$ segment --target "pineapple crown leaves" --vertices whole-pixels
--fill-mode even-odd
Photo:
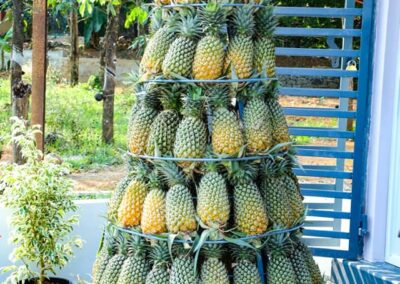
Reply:
[[[239,97],[244,98],[249,101],[249,100],[256,99],[260,99],[264,101],[267,93],[270,82],[268,81],[266,82],[260,82],[253,84],[248,85],[247,87],[243,89],[243,93]]]
[[[164,23],[163,16],[163,12],[161,8],[156,8],[152,10],[151,20],[149,30],[150,28],[150,34],[153,34],[161,28],[162,28]]]
[[[162,89],[161,90],[159,99],[162,105],[164,110],[177,110],[177,111],[181,108],[182,104],[181,98],[184,93],[185,93],[186,89],[180,84],[174,84],[170,86]]]
[[[115,241],[114,241],[116,253],[124,255],[127,255],[127,250],[128,246],[127,241],[128,238],[127,235],[121,232],[118,232],[115,236]]]
[[[137,101],[141,107],[146,107],[156,109],[159,107],[159,97],[158,99],[160,89],[157,85],[149,83],[145,84],[137,84],[135,90],[136,88],[135,93]]]
[[[290,238],[290,234],[288,233],[277,233],[279,234],[275,234],[268,237],[267,245],[267,249],[270,255],[270,256],[274,257],[276,255],[286,255],[290,253],[293,249],[293,244]],[[274,225],[273,230],[281,230],[282,228],[275,226]]]
[[[161,173],[161,179],[171,188],[176,185],[182,185],[186,186],[189,182],[189,180],[187,176],[183,173],[175,162],[171,161],[160,161],[155,164],[157,170],[160,175]]]
[[[207,96],[206,98],[208,106],[214,109],[221,108],[228,108],[229,105],[231,101],[230,99],[229,90],[230,92],[229,86],[228,86],[224,84],[219,84],[221,85],[216,85],[212,87],[210,87],[206,90]]]
[[[226,24],[226,14],[224,9],[214,0],[207,3],[200,12],[200,18],[204,33],[219,36],[222,32]]]
[[[273,81],[268,85],[266,89],[266,93],[267,99],[273,99],[278,100],[279,98],[279,85],[278,81]]]
[[[171,262],[171,258],[168,247],[167,243],[163,241],[159,241],[153,246],[151,248],[149,255],[151,260],[155,266],[166,266],[170,264]]]
[[[186,116],[190,116],[198,118],[201,118],[204,112],[204,106],[205,101],[202,90],[201,88],[195,87],[190,86],[187,95],[182,98],[183,100],[183,107],[182,114]]]
[[[131,171],[129,174],[132,176],[137,180],[146,180],[148,175],[150,171],[150,168],[148,164],[141,159],[137,158],[133,158],[131,164]]]
[[[232,33],[235,36],[239,35],[244,36],[252,37],[254,33],[255,24],[254,17],[253,12],[254,14],[254,9],[253,5],[249,4],[247,4],[238,8],[234,11],[232,16],[230,20],[232,28],[233,28]]]
[[[254,263],[256,262],[257,252],[257,250],[249,244],[247,242],[248,246],[233,244],[230,245],[232,253],[233,256],[235,260],[239,262],[242,261],[248,261]]]
[[[131,235],[126,242],[128,256],[137,257],[145,257],[145,256],[147,252],[147,245],[144,241],[144,239],[139,236],[135,235]]]
[[[155,168],[148,176],[148,185],[150,189],[158,189],[162,187],[162,185],[160,179],[158,175],[158,172]]]
[[[265,7],[260,9],[255,13],[256,33],[258,37],[272,37],[274,31],[278,24],[278,22],[277,18],[273,15],[273,10],[275,8],[271,5],[265,4],[262,4],[266,6]]]
[[[236,185],[254,180],[257,177],[258,173],[258,169],[256,165],[255,164],[248,161],[235,161],[227,163],[226,166],[229,180],[235,185]]]
[[[201,26],[199,17],[193,12],[188,11],[188,13],[184,15],[185,14],[181,14],[180,18],[178,21],[174,22],[171,23],[171,27],[172,31],[176,31],[178,32],[180,36],[190,39],[195,40],[200,36],[201,32]]]

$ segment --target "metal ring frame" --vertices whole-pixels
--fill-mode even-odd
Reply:
[[[186,79],[151,79],[143,81],[143,83],[189,83],[187,84],[194,83],[215,84],[221,84],[242,83],[254,83],[268,81],[276,81],[279,79],[275,78],[249,78],[245,79],[220,79],[208,80]]]
[[[262,234],[243,237],[241,238],[235,238],[236,240],[247,241],[255,239],[259,239],[275,235],[283,234],[292,232],[301,229],[304,225],[305,224],[301,224],[294,227],[288,229],[284,229],[269,231]],[[166,237],[161,237],[156,235],[150,234],[146,234],[124,228],[113,224],[113,225],[117,230],[138,236],[149,239],[161,241],[166,241],[169,239]],[[219,239],[221,240],[209,240],[205,241],[205,244],[225,244],[229,243],[229,242],[223,239]],[[192,240],[182,240],[176,239],[175,238],[174,243],[194,243],[194,241]]]
[[[162,5],[158,6],[164,9],[182,8],[189,7],[195,7],[193,8],[199,7],[203,7],[207,5],[207,3],[195,3],[191,4],[176,4]],[[246,5],[250,5],[257,8],[263,8],[268,7],[268,5],[264,5],[251,3],[228,3],[224,4],[219,4],[223,7],[241,7]]]
[[[227,162],[244,161],[248,161],[263,160],[268,158],[272,156],[268,155],[264,155],[240,157],[214,158],[185,158],[169,157],[157,156],[139,155],[128,152],[128,155],[133,157],[135,158],[139,158],[145,160],[165,161],[186,162],[222,162],[226,161]]]

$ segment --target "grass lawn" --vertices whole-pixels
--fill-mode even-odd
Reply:
[[[88,88],[87,84],[80,84],[72,89],[69,85],[61,83],[56,84],[50,79],[47,86],[46,117],[46,152],[52,152],[60,155],[63,159],[71,165],[74,170],[95,168],[123,163],[121,151],[126,149],[125,135],[127,130],[128,117],[134,100],[131,90],[118,88],[115,98],[115,113],[114,136],[114,144],[108,145],[101,142],[102,126],[102,102],[95,101],[94,97],[95,91]],[[10,105],[9,82],[8,78],[0,77],[0,136],[3,144],[9,141],[9,136],[10,126],[9,122],[10,112]]]

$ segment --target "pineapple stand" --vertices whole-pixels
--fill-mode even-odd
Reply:
[[[277,81],[275,77],[275,58],[272,34],[276,24],[269,3],[232,4],[220,4],[210,1],[206,4],[181,4],[163,5],[153,11],[151,26],[152,36],[148,44],[140,66],[140,78],[135,91],[137,100],[132,110],[128,134],[130,172],[117,188],[110,202],[108,215],[109,221],[93,270],[94,283],[214,283],[238,283],[242,284],[265,283],[323,283],[322,278],[309,250],[300,239],[305,211],[296,176],[291,171],[296,162],[291,147],[286,121],[277,99]]]

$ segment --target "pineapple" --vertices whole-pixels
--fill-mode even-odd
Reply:
[[[112,220],[116,218],[118,213],[118,209],[121,202],[126,189],[134,177],[130,175],[128,175],[122,179],[118,184],[116,188],[113,193],[108,206],[108,219]]]
[[[273,33],[277,25],[277,20],[273,14],[273,6],[269,5],[267,7],[261,8],[255,13],[256,33],[256,39],[254,43],[254,65],[258,73],[265,73],[269,77],[275,77],[275,46],[273,38]]]
[[[171,1],[169,0],[155,0],[155,3],[158,5],[167,5],[171,3]]]
[[[193,258],[187,255],[180,255],[173,260],[170,277],[170,279],[169,283],[172,284],[199,284],[198,276],[197,275],[194,270],[194,263]]]
[[[238,79],[243,79],[251,77],[253,70],[253,63],[254,53],[252,37],[254,32],[254,24],[253,7],[250,5],[246,5],[236,9],[234,12],[231,25],[233,29],[233,36],[230,40],[227,54],[225,62],[225,70],[230,72],[229,68],[233,69]]]
[[[114,255],[117,252],[116,241],[115,237],[108,233],[106,233],[105,236],[105,243],[100,250],[97,255],[92,269],[93,281],[94,284],[99,284],[101,280],[103,274],[106,269],[107,265],[109,261]]]
[[[203,176],[201,180],[200,184],[198,188],[197,199],[197,213],[203,223],[207,226],[214,228],[224,228],[228,221],[230,214],[230,206],[228,193],[226,184],[224,179],[218,172],[214,171],[210,171]]]
[[[246,247],[234,246],[232,249],[233,254],[237,264],[234,268],[233,273],[233,284],[261,284],[261,277],[259,273],[258,269],[255,263],[256,259],[254,250],[250,249]]]
[[[288,236],[285,234],[278,234],[271,237],[269,244],[269,260],[267,266],[267,283],[272,284],[283,284],[296,283],[296,275],[293,268],[292,264],[290,260],[286,255],[288,251],[291,247],[288,242]]]
[[[152,188],[146,197],[143,206],[143,210],[141,222],[141,228],[144,234],[159,234],[167,232],[166,223],[166,212],[165,201],[166,195],[164,191],[160,186],[160,184],[158,180],[157,173],[153,171],[150,177],[150,187]]]
[[[144,85],[140,85],[138,92],[135,92],[140,105],[136,113],[131,120],[128,129],[128,147],[133,154],[143,154],[145,153],[151,126],[154,120],[157,115],[156,104],[158,106],[157,89],[153,88],[149,83]]]
[[[245,131],[245,135],[247,143],[247,149],[251,152],[260,152],[268,150],[272,145],[273,140],[272,135],[272,127],[270,123],[270,113],[267,105],[264,100],[264,96],[266,89],[263,83],[260,83],[247,89],[247,94],[246,95],[247,101],[246,105],[244,109],[244,116],[243,118]]]
[[[146,182],[142,179],[134,179],[128,186],[121,202],[118,212],[118,223],[125,227],[131,227],[139,225],[141,221],[142,216],[142,212],[145,199],[149,191],[149,188]]]
[[[108,262],[100,281],[101,284],[119,284],[118,279],[122,269],[123,264],[127,257],[126,256],[126,241],[124,236],[120,235],[118,235],[116,243],[117,243],[118,249],[118,253],[111,257],[111,258]]]
[[[312,284],[323,284],[325,283],[322,276],[319,268],[317,263],[315,261],[310,250],[309,249],[301,240],[297,239],[296,242],[297,248],[302,254],[304,260],[307,266],[307,268],[311,276]]]
[[[184,107],[183,111],[184,119],[179,123],[174,146],[174,156],[180,158],[201,158],[206,154],[207,138],[207,131],[206,126],[202,119],[203,111],[203,100],[200,89],[190,90],[188,95],[184,99]],[[183,161],[178,164],[184,168],[190,169],[196,166],[198,163]]]
[[[235,112],[229,110],[228,107],[230,103],[230,98],[228,92],[228,88],[225,86],[218,86],[209,90],[208,98],[213,109],[212,118],[212,131],[211,135],[212,139],[212,145],[214,153],[218,155],[223,155],[234,156],[239,154],[244,144],[244,139],[239,120]]]
[[[300,250],[296,248],[294,248],[290,254],[289,257],[293,267],[293,269],[295,273],[297,281],[296,283],[307,284],[312,284],[312,280],[310,272],[303,256]]]
[[[128,240],[127,244],[128,256],[124,262],[122,266],[120,274],[118,280],[117,284],[144,284],[146,277],[150,270],[150,265],[145,256],[146,251],[144,242],[141,238],[137,236],[133,236]]]
[[[162,71],[164,76],[169,78],[176,76],[176,75],[185,77],[189,77],[191,73],[196,47],[197,38],[200,32],[200,28],[199,21],[198,17],[193,15],[188,15],[181,18],[177,28],[179,31],[179,36],[172,42],[166,55],[164,61],[162,65]]]
[[[222,246],[218,244],[208,244],[202,247],[202,253],[206,259],[203,263],[201,269],[200,278],[202,284],[212,284],[216,283],[221,284],[229,284],[228,273],[225,264],[221,260],[222,255],[224,252]]]
[[[225,53],[224,48],[224,44],[221,39],[221,27],[225,24],[226,16],[223,9],[214,1],[210,1],[201,11],[200,17],[203,28],[203,30],[206,34],[198,43],[196,49],[193,65],[193,78],[201,80],[209,80],[216,79],[222,76],[224,61],[224,57]]]
[[[166,89],[164,91],[160,96],[160,100],[164,110],[158,114],[151,126],[147,147],[147,153],[151,155],[171,155],[173,151],[173,147],[175,139],[176,132],[180,121],[180,116],[178,110],[180,106],[180,99],[182,90],[179,85],[173,85],[170,90]]]
[[[174,18],[170,16],[170,20],[167,25],[163,26],[158,23],[162,21],[162,10],[158,10],[153,14],[152,21],[152,26],[162,26],[153,29],[153,33],[148,43],[144,52],[143,57],[140,64],[140,73],[146,77],[156,74],[159,74],[162,70],[162,64],[170,46],[175,38],[175,33],[171,29],[170,25],[172,25]],[[158,0],[164,4],[170,4],[164,2],[170,2],[167,0]]]
[[[176,185],[169,190],[166,197],[166,220],[168,231],[171,233],[191,233],[197,229],[197,224],[195,214],[195,210],[193,202],[192,197],[188,188],[182,185]]]
[[[293,215],[292,209],[289,202],[289,198],[287,194],[286,190],[284,190],[285,186],[285,182],[282,174],[282,170],[285,165],[285,160],[283,160],[279,163],[272,160],[266,160],[264,167],[264,173],[261,184],[261,188],[265,201],[269,218],[274,225],[285,228],[289,228],[294,224],[296,220]]]
[[[272,127],[273,144],[278,144],[290,142],[290,138],[288,125],[284,114],[282,108],[279,103],[278,98],[278,89],[276,85],[270,92],[266,100],[266,103],[269,109],[270,113],[270,123]]]
[[[145,284],[169,284],[169,280],[170,276],[168,269],[168,265],[170,264],[170,256],[167,244],[164,242],[159,242],[154,245],[150,253],[150,257],[153,263],[152,269],[147,276]]]

